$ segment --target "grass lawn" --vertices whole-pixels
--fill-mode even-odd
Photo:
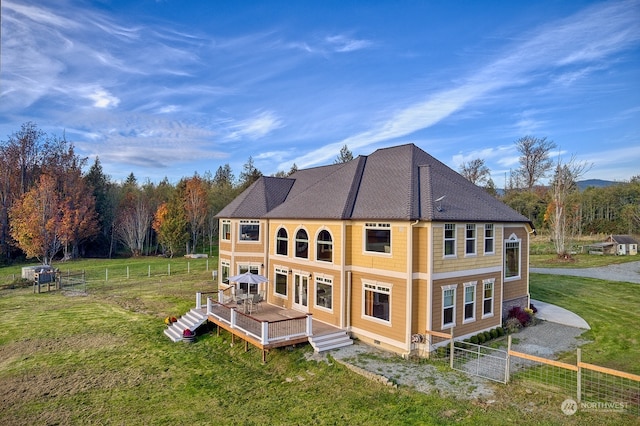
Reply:
[[[640,284],[614,282],[588,278],[537,274],[532,274],[530,282],[531,298],[561,306],[579,315],[587,321],[591,328],[582,337],[592,342],[582,346],[582,361],[620,370],[635,374],[640,374],[640,312]]]
[[[271,351],[264,366],[255,347],[245,354],[243,343],[231,347],[229,334],[205,333],[193,344],[173,343],[162,334],[164,316],[182,314],[195,305],[195,291],[213,291],[210,272],[200,263],[191,263],[189,274],[184,259],[172,261],[172,275],[166,273],[167,258],[157,262],[157,270],[166,274],[147,277],[149,259],[116,263],[101,261],[78,262],[71,269],[85,269],[92,278],[84,295],[57,292],[34,294],[31,288],[0,289],[0,310],[3,320],[0,329],[0,382],[1,386],[0,425],[64,424],[349,424],[506,424],[541,425],[598,423],[604,425],[631,424],[634,419],[614,413],[579,413],[568,418],[559,411],[562,396],[532,395],[514,386],[499,388],[497,402],[465,401],[420,393],[406,387],[395,389],[366,379],[335,362],[308,361],[306,357],[312,350],[308,345]],[[595,341],[593,350],[585,349],[585,361],[632,371],[633,358],[638,359],[638,350],[630,343],[638,341],[638,316],[628,307],[639,306],[639,293],[601,281],[582,285],[583,279],[558,285],[558,276],[549,282],[537,275],[532,278],[532,296],[575,310],[595,327],[587,336]],[[594,291],[600,285],[616,291],[606,298]],[[122,270],[125,265],[131,266],[128,280]],[[109,280],[105,280],[104,267],[109,267]],[[0,268],[0,275],[12,273]],[[632,334],[623,332],[635,327]]]

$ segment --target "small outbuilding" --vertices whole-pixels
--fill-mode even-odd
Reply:
[[[638,242],[630,235],[610,235],[604,243],[608,243],[611,250],[611,254],[620,255],[637,255]]]

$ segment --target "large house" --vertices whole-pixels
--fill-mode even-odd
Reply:
[[[312,315],[313,320],[341,329],[367,343],[405,355],[416,349],[415,336],[431,331],[450,333],[452,328],[456,337],[462,338],[499,326],[512,306],[528,307],[529,301],[529,237],[534,231],[531,221],[507,206],[413,144],[408,144],[378,150],[367,156],[360,156],[348,162],[297,171],[287,178],[261,177],[220,212],[219,274],[222,289],[230,276],[248,271],[266,276],[269,282],[243,286],[251,293],[264,292],[267,304]]]

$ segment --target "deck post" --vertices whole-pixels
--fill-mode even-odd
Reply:
[[[218,290],[218,301],[223,304],[226,303],[224,299],[224,291],[222,290]]]
[[[261,343],[263,346],[267,344],[269,339],[268,338],[268,325],[269,325],[268,321],[262,321],[261,326],[262,330],[261,335]]]
[[[313,335],[312,324],[312,314],[307,314],[306,319],[306,333],[307,337],[311,337]]]
[[[231,310],[230,315],[230,323],[231,328],[236,328],[236,316],[237,314],[235,306],[230,309]]]
[[[201,301],[201,292],[196,292],[196,309],[201,309],[202,306]]]
[[[206,309],[207,315],[210,315],[212,311],[212,300],[209,296],[207,299],[207,311]]]

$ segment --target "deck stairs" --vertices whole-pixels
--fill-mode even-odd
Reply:
[[[193,332],[207,320],[206,310],[194,308],[179,318],[178,321],[170,325],[164,330],[164,334],[174,342],[182,341],[182,333],[187,328]]]
[[[340,348],[348,346],[353,344],[353,340],[349,337],[346,331],[340,330],[332,333],[309,337],[309,342],[314,349],[317,353]]]

